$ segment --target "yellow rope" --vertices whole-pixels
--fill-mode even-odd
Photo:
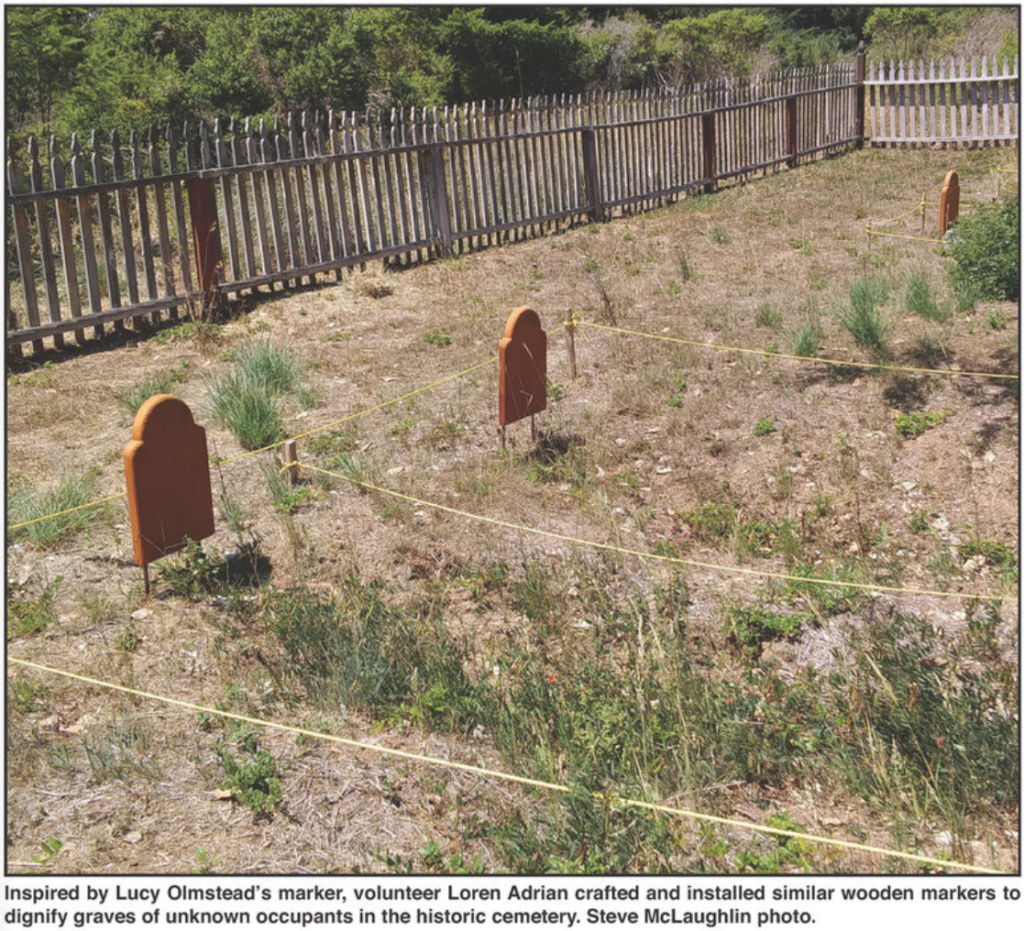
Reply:
[[[1006,601],[1015,602],[1015,597],[986,594],[958,593],[948,591],[893,587],[828,579],[820,579],[741,567],[733,567],[630,549],[612,544],[589,540],[519,524],[462,510],[417,498],[397,491],[357,480],[343,474],[301,462],[298,467],[347,481],[354,485],[403,500],[421,507],[425,507],[508,529],[529,533],[578,545],[632,556],[717,571],[806,584],[879,592],[977,600]]]
[[[727,351],[813,363],[925,374],[932,374],[953,377],[979,377],[1009,380],[1019,380],[1019,376],[999,373],[968,372],[899,366],[787,354],[761,349],[755,349],[708,343],[646,332],[630,330],[581,320],[577,325],[600,329],[640,337],[676,343],[718,351]]]
[[[564,794],[573,791],[569,785],[538,780],[501,771],[381,746],[308,729],[247,716],[121,685],[9,656],[9,662],[38,671],[60,676],[95,686],[205,714],[213,715],[256,726],[270,728],[363,750],[479,775]],[[603,793],[590,793],[593,797],[621,805],[743,829],[923,863],[946,869],[957,869],[979,873],[1005,875],[1005,871],[931,857],[774,827]]]
[[[922,200],[912,208],[904,213],[895,217],[888,219],[876,221],[878,224],[885,225],[895,223],[904,218],[920,211],[925,206],[927,202]]]
[[[267,446],[221,461],[218,465],[228,465],[269,450],[282,446],[288,442],[304,438],[342,424],[384,409],[472,373],[496,362],[496,356],[440,380],[374,406],[362,410]],[[9,532],[84,509],[96,507],[108,502],[126,497],[126,491],[95,501],[33,519],[7,526]]]
[[[889,233],[868,228],[866,231],[869,236],[877,236],[889,238],[898,238],[906,240],[927,243],[936,243],[940,244],[945,241],[941,239],[931,239],[891,233]]]

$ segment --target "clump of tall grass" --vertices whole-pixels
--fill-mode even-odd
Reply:
[[[97,470],[91,469],[83,473],[67,473],[60,477],[57,488],[46,491],[34,491],[24,485],[9,489],[7,501],[7,515],[8,525],[15,525],[41,517],[78,507],[91,501],[94,496]],[[12,531],[12,537],[22,537],[41,547],[45,548],[76,533],[94,522],[105,509],[104,505],[55,517]]]
[[[793,351],[795,355],[806,357],[812,357],[816,356],[818,351],[819,337],[818,327],[812,322],[801,327],[795,334],[793,344]]]
[[[290,351],[259,340],[242,347],[234,355],[235,368],[230,372],[210,382],[209,389],[213,420],[228,428],[245,449],[256,449],[276,442],[284,437],[280,408],[283,400],[290,394],[303,406],[313,403],[312,395],[302,381],[298,364]]]
[[[182,372],[178,369],[174,369],[168,372],[145,379],[128,389],[117,394],[117,399],[121,407],[133,417],[145,402],[150,398],[157,395],[169,393],[174,385],[182,379]]]
[[[944,322],[949,318],[950,310],[948,306],[937,304],[932,295],[930,286],[922,274],[913,274],[908,282],[904,302],[906,309],[927,319],[937,322]]]
[[[890,285],[885,280],[863,277],[856,280],[851,284],[849,305],[840,313],[839,322],[853,337],[857,344],[871,350],[878,356],[887,356],[886,341],[892,325],[890,320],[884,318],[878,309],[878,305],[888,299],[890,292]]]

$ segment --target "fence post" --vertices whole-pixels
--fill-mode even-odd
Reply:
[[[443,156],[439,145],[431,145],[421,154],[421,164],[427,184],[428,197],[433,221],[433,236],[440,241],[442,254],[449,257],[452,253],[452,236],[447,187],[445,177]]]
[[[592,126],[581,129],[580,133],[584,171],[585,194],[589,208],[590,219],[594,222],[602,222],[605,215],[598,162],[596,130]]]
[[[708,194],[713,193],[717,188],[715,171],[716,151],[716,141],[715,118],[714,112],[702,114],[703,164],[703,173],[705,181],[704,192]]]
[[[220,247],[213,182],[205,178],[193,178],[185,181],[193,230],[198,282],[198,287],[205,297],[207,310],[215,309],[219,302],[219,261]]]
[[[786,97],[786,152],[788,156],[788,167],[793,168],[797,167],[797,156],[798,152],[797,135],[797,96]]]
[[[864,88],[866,59],[864,42],[860,41],[856,58],[854,79],[857,85],[855,92],[855,110],[854,133],[857,138],[856,149],[862,149],[864,144],[865,116],[865,86]]]

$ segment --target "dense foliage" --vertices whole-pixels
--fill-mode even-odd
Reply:
[[[369,106],[434,105],[475,99],[633,88],[648,84],[685,82],[776,67],[795,67],[833,61],[852,54],[859,39],[871,39],[880,54],[923,55],[943,51],[979,13],[978,9],[835,7],[781,8],[662,7],[283,7],[11,7],[7,7],[7,130],[59,133],[140,129],[152,122],[221,116],[256,116],[305,107],[361,110]]]
[[[1018,300],[1020,291],[1019,241],[1019,199],[1009,198],[997,204],[980,206],[974,215],[959,222],[952,233],[949,251],[955,262],[950,268],[950,276],[955,288],[971,287],[979,298],[990,300]]]

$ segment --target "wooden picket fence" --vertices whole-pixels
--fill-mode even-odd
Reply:
[[[872,143],[980,143],[1017,141],[1019,134],[1019,82],[1018,59],[998,61],[994,56],[990,59],[955,60],[892,62],[871,61],[865,83],[870,93],[870,135]]]
[[[168,127],[160,134],[101,141],[94,133],[87,152],[73,137],[67,161],[52,137],[46,153],[31,138],[23,149],[8,143],[8,183],[14,245],[7,267],[7,346],[17,355],[28,342],[38,354],[50,339],[57,349],[72,332],[77,342],[123,327],[199,309],[224,295],[307,282],[376,260],[409,263],[667,203],[690,192],[713,191],[717,183],[843,151],[863,139],[863,54],[855,64],[803,69],[742,84],[721,83],[625,94],[593,94],[375,114],[301,113],[274,124],[185,125],[180,138]]]

